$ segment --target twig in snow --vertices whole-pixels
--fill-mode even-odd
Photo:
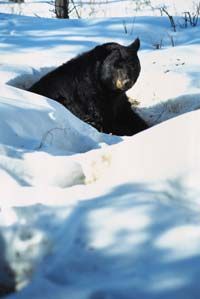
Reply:
[[[164,12],[168,17],[170,21],[171,25],[172,29],[173,27],[174,32],[176,32],[176,24],[175,24],[173,16],[171,16],[168,12],[165,7],[162,7],[161,10],[161,12]]]

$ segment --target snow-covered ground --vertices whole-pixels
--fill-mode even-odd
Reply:
[[[0,180],[0,296],[16,288],[19,292],[9,295],[13,299],[64,299],[129,299],[138,298],[145,299],[168,298],[195,299],[199,297],[200,227],[199,213],[200,209],[200,135],[200,73],[200,26],[183,28],[183,20],[177,12],[193,8],[194,1],[185,1],[183,6],[182,1],[167,1],[168,8],[175,12],[177,29],[174,33],[167,17],[157,15],[153,9],[150,17],[138,11],[135,18],[123,11],[127,1],[123,1],[117,10],[110,6],[108,17],[114,11],[115,18],[105,18],[61,20],[5,14],[12,4],[0,1]],[[128,93],[131,99],[139,102],[137,110],[152,127],[132,137],[119,137],[103,134],[78,119],[62,106],[54,101],[25,91],[29,86],[48,71],[79,53],[87,50],[100,43],[112,41],[128,44],[138,35],[141,40],[141,49],[139,53],[142,69],[138,82]],[[38,15],[45,6],[36,1],[39,9],[32,14]],[[31,15],[25,9],[30,9],[25,3],[22,13]],[[113,1],[113,5],[120,5],[120,1]],[[98,10],[100,18],[105,15]],[[155,50],[161,44],[161,49]],[[123,17],[116,17],[123,13]]]

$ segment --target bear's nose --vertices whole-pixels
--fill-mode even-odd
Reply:
[[[128,88],[131,87],[131,80],[130,79],[127,79],[123,80],[123,86],[124,88]]]

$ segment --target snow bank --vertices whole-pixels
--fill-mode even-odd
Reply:
[[[9,219],[13,219],[11,223],[2,220],[1,231],[5,241],[9,243],[8,260],[17,275],[18,287],[22,286],[27,283],[34,271],[32,282],[20,292],[9,297],[12,298],[56,298],[63,298],[63,294],[70,298],[132,298],[132,294],[136,292],[140,298],[170,298],[181,298],[183,294],[190,299],[191,291],[198,294],[199,290],[198,276],[199,272],[196,266],[199,261],[200,244],[199,239],[200,230],[199,213],[199,196],[200,192],[198,179],[200,171],[199,156],[199,110],[158,125],[119,144],[107,148],[111,158],[110,165],[102,178],[95,183],[83,187],[78,201],[74,200],[80,191],[79,186],[66,190],[65,202],[59,207],[59,193],[53,207],[46,202],[45,206],[41,204],[48,193],[41,196],[40,204],[29,206],[28,201],[26,207],[17,207],[13,209],[2,209],[2,216],[7,217],[11,213]]]
[[[37,95],[32,93],[4,85],[1,85],[1,109],[0,111],[1,115],[0,119],[2,129],[0,134],[1,143],[5,145],[34,150],[41,149],[46,146],[55,147],[59,150],[71,153],[84,152],[94,148],[97,148],[101,142],[107,141],[112,143],[112,138],[103,134],[99,134],[97,130],[79,120],[60,104],[54,101]],[[120,140],[120,138],[115,138],[114,136],[113,140]]]
[[[34,94],[8,86],[2,84],[1,89],[1,93],[5,95],[0,97],[0,127],[1,125],[0,137],[1,142],[0,149],[0,156],[1,180],[5,183],[1,188],[2,195],[13,196],[13,190],[7,189],[7,185],[26,186],[35,186],[44,188],[50,186],[60,187],[65,188],[74,185],[86,183],[85,175],[80,164],[75,158],[71,157],[75,154],[83,153],[95,149],[114,143],[119,142],[121,138],[99,133],[93,128],[87,124],[79,120],[60,104],[56,102]]]

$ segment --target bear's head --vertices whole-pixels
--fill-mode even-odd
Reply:
[[[135,83],[139,75],[141,69],[139,59],[137,55],[137,51],[139,50],[140,44],[140,40],[137,38],[132,44],[126,47],[116,43],[108,43],[101,46],[106,54],[102,63],[101,62],[100,77],[101,82],[105,87],[106,89],[115,92],[124,92],[131,88]]]

